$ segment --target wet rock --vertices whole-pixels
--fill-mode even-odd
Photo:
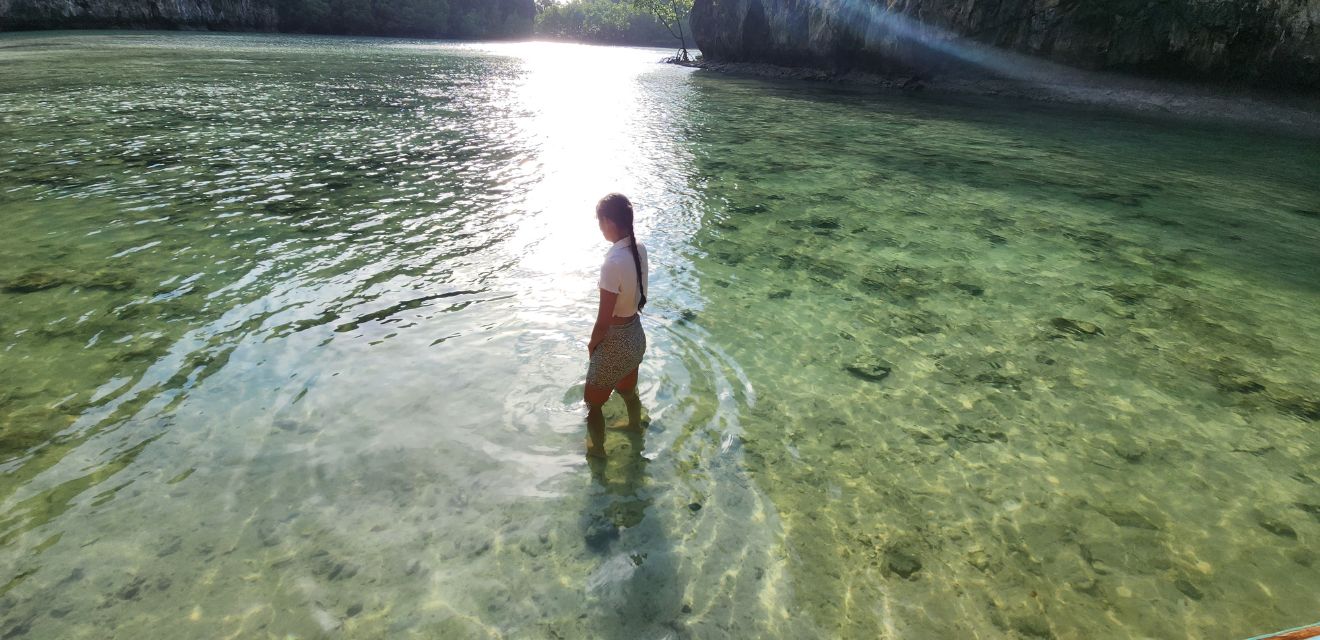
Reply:
[[[1215,376],[1214,386],[1220,391],[1226,393],[1252,394],[1260,392],[1265,390],[1265,386],[1244,373],[1234,372],[1218,372]]]
[[[618,528],[613,522],[603,519],[596,519],[588,526],[584,536],[584,540],[588,549],[597,552],[604,552],[614,540],[618,539],[620,534]]]
[[[172,585],[172,580],[167,577],[160,577],[156,582],[155,586],[157,590],[163,591],[169,589]]]
[[[0,640],[8,640],[26,635],[30,631],[31,625],[31,620],[25,620],[23,621],[7,621],[8,628],[3,635],[0,635]]]
[[[922,564],[918,558],[904,550],[900,549],[891,549],[886,552],[885,559],[885,568],[888,573],[891,573],[903,579],[910,579],[922,569]]]
[[[693,610],[690,604],[686,603],[682,605],[681,610],[682,613],[688,614],[692,613]]]
[[[356,566],[337,560],[324,550],[320,550],[312,554],[311,558],[313,559],[312,574],[330,581],[345,580],[353,577],[360,571]]]
[[[946,328],[942,317],[927,311],[920,311],[915,313],[895,313],[890,320],[890,334],[902,336],[923,335],[930,335],[943,333]]]
[[[1048,623],[1043,616],[1036,614],[1015,617],[1012,621],[1012,626],[1018,633],[1027,638],[1037,638],[1049,640],[1055,637]]]
[[[114,362],[126,362],[140,360],[153,360],[162,355],[168,346],[168,339],[160,336],[137,336],[120,346],[119,351],[110,359]]]
[[[1071,587],[1080,593],[1096,597],[1100,596],[1099,585],[1099,581],[1092,577],[1087,576],[1075,580],[1069,584]]]
[[[117,597],[123,600],[136,600],[140,595],[141,590],[146,581],[144,577],[135,577],[131,582],[120,589],[117,593]]]
[[[1303,511],[1309,514],[1319,522],[1320,522],[1320,505],[1299,502],[1294,504],[1294,506]]]
[[[860,357],[845,365],[845,370],[855,377],[872,382],[880,382],[889,376],[893,369],[893,365],[883,360],[872,357]]]
[[[1114,454],[1130,463],[1140,463],[1149,452],[1149,447],[1145,442],[1125,435],[1119,435],[1111,447]]]
[[[976,549],[967,554],[967,562],[976,569],[984,572],[990,567],[990,557],[988,553],[980,549]]]
[[[702,504],[695,502],[688,504],[689,510],[693,512],[701,511],[702,507]]]
[[[900,302],[911,302],[930,293],[927,284],[932,277],[922,269],[897,264],[872,271],[863,277],[860,282],[865,291],[883,298]]]
[[[953,283],[953,286],[957,289],[972,296],[977,297],[981,296],[985,293],[982,287],[975,285],[963,283]]]
[[[740,252],[726,251],[715,251],[711,253],[719,262],[731,266],[737,266],[747,258],[746,254]]]
[[[1089,200],[1097,201],[1114,202],[1123,206],[1130,207],[1136,207],[1140,206],[1145,195],[1141,194],[1120,193],[1107,191],[1091,191],[1081,194],[1082,198]]]
[[[1122,284],[1104,285],[1096,288],[1098,290],[1104,292],[1111,296],[1115,301],[1127,306],[1133,306],[1143,303],[1149,296],[1141,290]]]
[[[1102,510],[1100,513],[1120,527],[1139,529],[1151,531],[1158,531],[1159,527],[1148,517],[1141,513],[1133,511],[1111,510]]]
[[[1274,445],[1262,435],[1255,433],[1249,433],[1243,437],[1239,443],[1231,450],[1236,453],[1244,453],[1257,456],[1261,456],[1275,449]]]
[[[11,293],[29,293],[53,288],[67,284],[68,280],[64,277],[53,272],[34,270],[7,281],[3,287],[3,291]]]
[[[1271,400],[1277,409],[1283,413],[1289,414],[1313,422],[1320,421],[1320,399],[1302,397],[1284,393],[1272,395]]]
[[[347,608],[346,613],[346,617],[352,618],[359,614],[363,609],[363,605],[360,603],[355,603]]]
[[[257,525],[256,530],[258,538],[262,545],[266,547],[277,546],[280,542],[280,538],[277,528],[278,524],[267,520],[260,520]]]
[[[1103,330],[1098,326],[1090,322],[1073,320],[1061,317],[1056,317],[1050,321],[1051,326],[1055,329],[1066,334],[1085,338],[1100,335],[1104,335]]]
[[[1294,540],[1297,539],[1297,533],[1291,526],[1284,522],[1269,516],[1262,515],[1258,517],[1257,524],[1263,529],[1270,533],[1280,537]]]
[[[807,226],[813,229],[820,230],[834,230],[840,228],[840,223],[837,217],[813,217],[807,221]]]
[[[788,298],[792,295],[792,291],[788,289],[783,289],[772,292],[768,294],[768,298],[774,300],[784,299]]]
[[[1185,578],[1180,578],[1174,581],[1174,585],[1178,590],[1189,598],[1198,601],[1204,597],[1204,593],[1194,584]]]
[[[744,215],[754,215],[766,212],[770,210],[768,206],[764,204],[758,203],[756,204],[731,207],[730,211],[737,214]]]
[[[680,314],[680,319],[682,322],[689,323],[697,321],[698,316],[697,312],[689,309],[684,309]]]
[[[956,448],[963,445],[978,444],[1006,443],[1009,438],[1001,431],[995,430],[986,425],[975,426],[964,424],[957,424],[954,430],[944,433],[942,437],[946,443]]]
[[[181,549],[182,538],[178,536],[171,536],[162,543],[156,554],[158,558],[162,558],[177,552]]]
[[[135,283],[133,279],[118,273],[110,271],[98,271],[81,284],[82,286],[93,289],[100,289],[114,291],[124,291],[132,288]]]
[[[975,382],[989,385],[998,388],[1005,388],[1017,391],[1021,390],[1022,381],[1018,378],[997,372],[986,372],[978,374],[973,378]]]

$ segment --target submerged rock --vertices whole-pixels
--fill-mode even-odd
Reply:
[[[977,297],[981,296],[985,293],[982,287],[975,285],[963,283],[954,283],[953,286],[957,289],[972,296]]]
[[[1201,600],[1204,596],[1203,592],[1194,584],[1185,578],[1180,578],[1175,580],[1174,585],[1178,590],[1189,598],[1196,601]]]
[[[1080,337],[1090,337],[1104,334],[1103,330],[1098,326],[1092,323],[1084,321],[1073,320],[1061,317],[1056,317],[1050,321],[1052,327],[1057,330],[1068,334]]]
[[[1271,517],[1262,515],[1258,517],[1257,522],[1260,527],[1270,533],[1283,538],[1292,539],[1297,539],[1298,535],[1293,527],[1282,521]]]
[[[132,288],[135,283],[133,279],[118,273],[109,271],[98,271],[81,284],[87,288],[102,289],[113,291],[123,291]]]
[[[888,377],[892,371],[893,365],[883,360],[872,357],[860,357],[849,363],[844,367],[847,372],[856,377],[873,382],[879,382]]]
[[[33,270],[10,280],[4,284],[3,290],[12,293],[29,293],[53,288],[67,284],[68,280],[61,275],[45,271]]]
[[[1310,421],[1320,421],[1320,399],[1306,398],[1293,395],[1280,393],[1271,398],[1274,404],[1279,411]]]
[[[885,559],[885,567],[886,571],[903,579],[910,579],[920,571],[923,566],[921,562],[918,558],[906,551],[901,549],[891,549],[886,552]]]
[[[584,541],[588,549],[597,552],[603,552],[609,547],[610,543],[619,538],[620,534],[619,529],[613,522],[607,519],[599,518],[589,524],[584,535]]]

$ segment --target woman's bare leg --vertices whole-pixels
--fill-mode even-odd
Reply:
[[[641,418],[642,406],[636,386],[638,379],[638,369],[635,368],[616,385],[615,389],[623,399],[627,408],[628,422],[625,428],[640,431],[642,427]]]
[[[589,435],[586,452],[588,456],[606,458],[605,441],[605,422],[601,406],[608,400],[611,392],[609,388],[602,389],[587,385],[584,395],[584,399],[588,406],[587,424]]]

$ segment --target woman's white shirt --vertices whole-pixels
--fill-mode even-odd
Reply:
[[[598,284],[599,288],[619,295],[612,315],[618,317],[628,317],[637,313],[638,291],[638,273],[630,246],[633,241],[629,238],[623,238],[613,244],[606,254],[602,267]],[[649,269],[645,245],[639,242],[637,246],[640,259],[643,292],[649,291],[648,275]]]

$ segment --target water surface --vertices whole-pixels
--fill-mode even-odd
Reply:
[[[38,637],[266,637],[920,637],[1049,638],[1238,637],[1312,621],[1320,524],[1316,425],[1320,411],[1320,194],[1314,141],[993,101],[928,98],[731,78],[654,64],[665,51],[530,44],[484,45],[236,35],[57,34],[0,37],[0,212],[0,378],[0,633]],[[606,466],[582,460],[581,385],[598,262],[605,249],[590,213],[595,198],[617,189],[635,198],[654,267],[642,390],[653,424],[644,440],[610,434]]]

